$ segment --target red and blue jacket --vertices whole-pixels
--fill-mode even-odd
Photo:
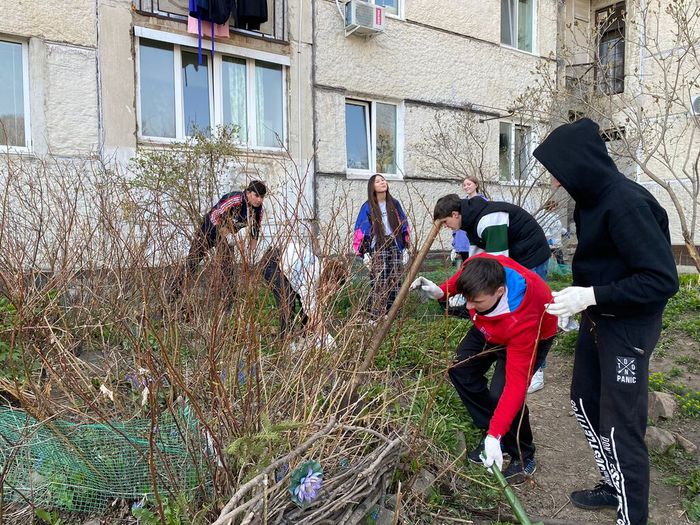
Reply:
[[[372,253],[374,248],[372,244],[373,236],[369,202],[366,201],[362,206],[356,220],[354,233],[353,250],[357,256],[362,256],[366,253]],[[397,247],[400,251],[407,247],[410,241],[409,226],[405,213],[400,203],[397,199],[392,199],[395,206],[400,230],[400,234],[393,236]]]
[[[475,327],[485,336],[487,343],[506,346],[505,386],[490,422],[488,433],[494,436],[503,436],[509,429],[512,422],[524,404],[527,389],[534,372],[533,367],[536,357],[537,346],[540,341],[552,338],[557,333],[557,318],[545,312],[545,305],[552,302],[552,294],[547,284],[538,275],[505,256],[497,256],[483,253],[466,260],[457,273],[439,286],[445,294],[443,300],[458,293],[456,289],[456,282],[465,265],[475,258],[482,257],[495,259],[504,267],[506,275],[506,290],[493,311],[483,315],[472,309],[468,311]]]

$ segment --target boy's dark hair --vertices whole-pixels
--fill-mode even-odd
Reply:
[[[265,184],[261,181],[257,180],[252,180],[248,185],[244,191],[251,191],[257,193],[260,197],[264,197],[267,191]]]
[[[505,269],[496,259],[481,257],[471,259],[467,260],[459,277],[456,282],[456,290],[468,300],[473,299],[483,294],[494,294],[500,286],[505,286]]]
[[[449,217],[452,212],[461,212],[461,198],[456,194],[449,194],[439,198],[434,208],[433,220],[440,220]]]

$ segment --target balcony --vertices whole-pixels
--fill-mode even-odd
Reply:
[[[268,21],[260,25],[259,30],[242,29],[236,26],[235,15],[230,18],[230,32],[274,40],[287,41],[287,29],[285,17],[286,9],[286,0],[267,0],[268,14]],[[187,23],[189,0],[133,0],[133,5],[138,13],[147,16],[152,16],[164,19]]]

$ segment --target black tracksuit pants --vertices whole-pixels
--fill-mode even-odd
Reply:
[[[276,248],[272,248],[264,255],[262,259],[264,267],[263,273],[263,277],[270,286],[279,312],[280,336],[284,337],[288,336],[292,327],[296,314],[296,307],[298,302],[301,306],[301,297],[293,289],[291,284],[283,272],[280,266],[281,255],[280,250]],[[300,306],[301,325],[304,327],[308,324],[308,316]]]
[[[456,351],[455,364],[449,370],[449,377],[477,427],[486,431],[505,386],[506,366],[506,349],[493,350],[499,346],[487,343],[482,333],[472,326],[460,343]],[[501,441],[503,449],[512,458],[526,461],[534,457],[535,449],[527,405],[523,405],[521,410],[514,419],[509,430]],[[554,339],[550,338],[539,342],[533,370],[537,370],[545,359]],[[486,373],[495,361],[495,369],[490,385],[487,385]]]
[[[649,473],[648,453],[644,438],[647,424],[649,359],[660,335],[662,313],[630,318],[610,317],[583,311],[576,349],[571,390],[572,407],[593,451],[595,459],[604,481],[616,489],[618,496],[617,525],[646,525],[648,513]]]

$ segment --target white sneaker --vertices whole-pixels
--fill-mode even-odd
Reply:
[[[533,375],[529,388],[528,387],[527,393],[530,394],[543,389],[544,385],[544,373],[542,369],[538,369]]]

